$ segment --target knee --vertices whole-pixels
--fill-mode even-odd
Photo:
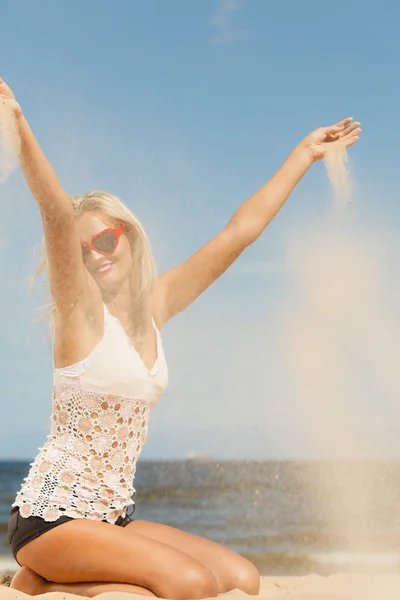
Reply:
[[[217,597],[218,593],[218,586],[216,578],[212,572],[205,566],[200,566],[196,568],[190,567],[179,574],[179,581],[178,588],[173,596],[174,600],[186,600],[189,598],[192,600],[199,600],[205,598]]]
[[[234,583],[234,587],[239,589],[243,591],[248,594],[255,595],[259,594],[260,588],[260,575],[256,567],[250,562],[246,559],[243,558],[241,562],[237,567],[233,575]]]

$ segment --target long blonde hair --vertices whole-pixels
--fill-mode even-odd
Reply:
[[[96,190],[77,196],[71,196],[70,198],[75,217],[78,218],[86,212],[98,212],[120,225],[126,225],[127,236],[131,244],[133,263],[130,280],[132,295],[132,306],[130,314],[134,328],[133,340],[140,344],[144,337],[151,319],[151,290],[156,271],[149,241],[141,223],[133,213],[119,198],[104,191]],[[43,241],[42,254],[36,271],[31,281],[31,290],[42,271],[47,270],[48,261],[44,239]],[[40,309],[49,309],[45,316],[50,316],[54,325],[55,303],[52,301]]]

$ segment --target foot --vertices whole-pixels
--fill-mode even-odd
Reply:
[[[47,581],[29,568],[24,565],[14,576],[11,582],[10,587],[31,595],[34,596],[45,592]]]

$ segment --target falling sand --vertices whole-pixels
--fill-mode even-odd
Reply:
[[[4,183],[11,173],[15,170],[18,165],[18,160],[20,149],[20,138],[18,132],[18,125],[13,111],[6,105],[0,102],[0,184]]]
[[[323,481],[316,482],[309,494],[317,515],[323,513],[322,527],[333,535],[337,541],[332,551],[350,560],[359,555],[361,563],[379,571],[386,555],[396,571],[400,565],[400,559],[393,535],[395,523],[382,523],[383,508],[379,503],[379,488],[382,474],[378,460],[392,456],[394,437],[381,415],[389,422],[398,415],[396,404],[400,394],[398,347],[400,324],[395,298],[400,291],[387,257],[387,233],[381,233],[377,225],[367,232],[346,208],[351,198],[351,180],[344,146],[334,143],[326,159],[326,166],[335,197],[333,208],[322,222],[314,223],[290,234],[286,244],[289,287],[284,305],[280,307],[278,317],[285,341],[287,368],[293,378],[298,395],[300,426],[312,442],[322,460],[332,461],[327,467],[334,484],[335,495],[330,494]],[[389,532],[387,536],[381,535],[382,527]]]
[[[351,203],[351,182],[348,167],[348,156],[345,144],[340,141],[337,141],[327,145],[327,149],[324,160],[329,179],[333,189],[334,193],[337,198],[342,198]]]

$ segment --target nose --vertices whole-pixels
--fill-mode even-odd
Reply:
[[[103,259],[104,259],[104,255],[96,251],[95,249],[91,248],[85,248],[84,263],[85,261],[86,266],[98,267]]]
[[[93,249],[90,249],[90,253],[94,260],[103,259],[103,254]]]

